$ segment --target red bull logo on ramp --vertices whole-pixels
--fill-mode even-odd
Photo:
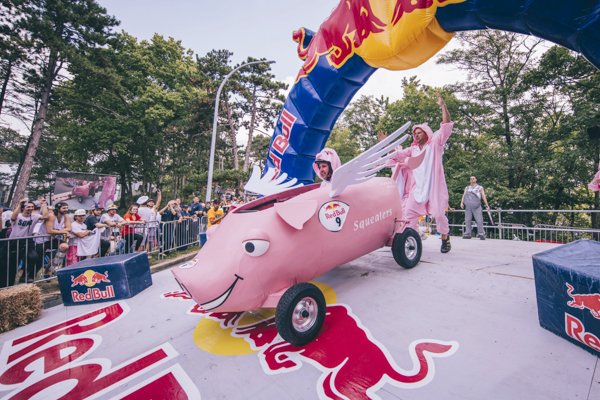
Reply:
[[[285,342],[277,333],[273,312],[267,308],[251,313],[208,313],[199,323],[194,334],[194,340],[199,347],[214,354],[229,355],[238,355],[256,352],[264,373],[271,375],[292,372],[302,368],[305,362],[321,371],[321,375],[316,383],[319,399],[378,399],[376,392],[387,383],[400,388],[416,388],[424,386],[434,378],[435,372],[434,358],[448,357],[456,352],[459,346],[458,342],[427,339],[415,340],[408,346],[412,367],[409,371],[399,367],[392,355],[384,345],[375,339],[371,333],[352,312],[349,306],[342,304],[332,304],[327,306],[325,323],[318,338],[306,346],[298,347]],[[186,299],[171,291],[161,297]],[[316,282],[312,282],[321,286],[327,286]]]

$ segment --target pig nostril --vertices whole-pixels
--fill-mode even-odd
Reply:
[[[250,242],[249,242],[245,244],[245,250],[249,253],[250,253],[254,252],[255,248],[254,244]]]

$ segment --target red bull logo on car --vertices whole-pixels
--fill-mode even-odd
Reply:
[[[319,210],[319,214],[318,214],[320,223],[328,230],[332,232],[338,232],[342,229],[347,217],[350,207],[349,205],[343,202],[337,201],[331,201],[333,202],[328,202],[322,205]]]
[[[376,392],[387,383],[400,388],[419,388],[431,382],[435,374],[434,359],[450,356],[458,350],[459,345],[456,341],[416,340],[410,343],[408,350],[412,364],[410,371],[401,368],[387,348],[374,337],[346,304],[330,304],[336,301],[336,294],[329,286],[313,281],[323,291],[328,303],[325,322],[318,338],[307,345],[299,347],[285,342],[279,335],[276,329],[273,311],[269,309],[262,309],[249,313],[207,313],[194,330],[194,342],[202,349],[213,354],[226,355],[238,355],[256,353],[264,373],[271,375],[296,371],[307,363],[320,371],[321,376],[316,382],[319,399],[378,399]],[[175,292],[168,292],[161,297],[186,299],[184,293],[180,296]]]
[[[71,290],[71,295],[73,302],[81,302],[113,298],[115,297],[114,288],[112,285],[106,286],[105,290],[101,290],[98,288],[93,288],[96,284],[103,283],[110,283],[108,276],[108,270],[103,274],[92,270],[88,270],[76,277],[71,276],[71,287],[83,286],[87,286],[88,288],[87,292],[81,293],[76,290]]]

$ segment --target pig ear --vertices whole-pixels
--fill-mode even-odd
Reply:
[[[306,222],[314,215],[317,208],[317,200],[309,200],[307,201],[301,201],[277,203],[274,204],[275,211],[284,221],[297,230],[301,230],[305,222]]]

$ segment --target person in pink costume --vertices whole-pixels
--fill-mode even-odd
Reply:
[[[588,185],[589,189],[593,191],[599,191],[600,189],[600,164],[599,166],[599,170],[594,177],[594,178]]]
[[[110,199],[114,204],[114,198],[116,187],[116,177],[111,176],[107,176],[103,186],[104,186],[101,194],[98,201],[98,206],[102,208],[108,208],[109,204],[107,204]]]
[[[334,171],[341,166],[341,161],[335,150],[329,148],[325,148],[317,154],[315,161],[313,164],[313,168],[315,172],[323,181],[321,184],[321,187],[331,184],[331,178]]]
[[[395,164],[395,168],[401,168],[397,181],[400,185],[404,182],[404,189],[399,188],[403,197],[403,217],[408,220],[411,228],[420,233],[417,222],[420,215],[431,215],[437,220],[437,230],[441,233],[442,239],[441,253],[448,253],[451,249],[449,234],[449,225],[445,210],[447,209],[449,196],[445,179],[443,164],[444,145],[452,132],[453,123],[445,103],[439,93],[435,93],[438,104],[442,111],[443,120],[439,130],[434,133],[427,123],[413,126],[413,133],[414,141],[411,147],[404,149],[398,148],[391,164]],[[425,158],[419,167],[411,171],[402,166],[405,159],[419,155],[422,151],[426,152]],[[378,131],[378,140],[383,140],[388,135]]]

